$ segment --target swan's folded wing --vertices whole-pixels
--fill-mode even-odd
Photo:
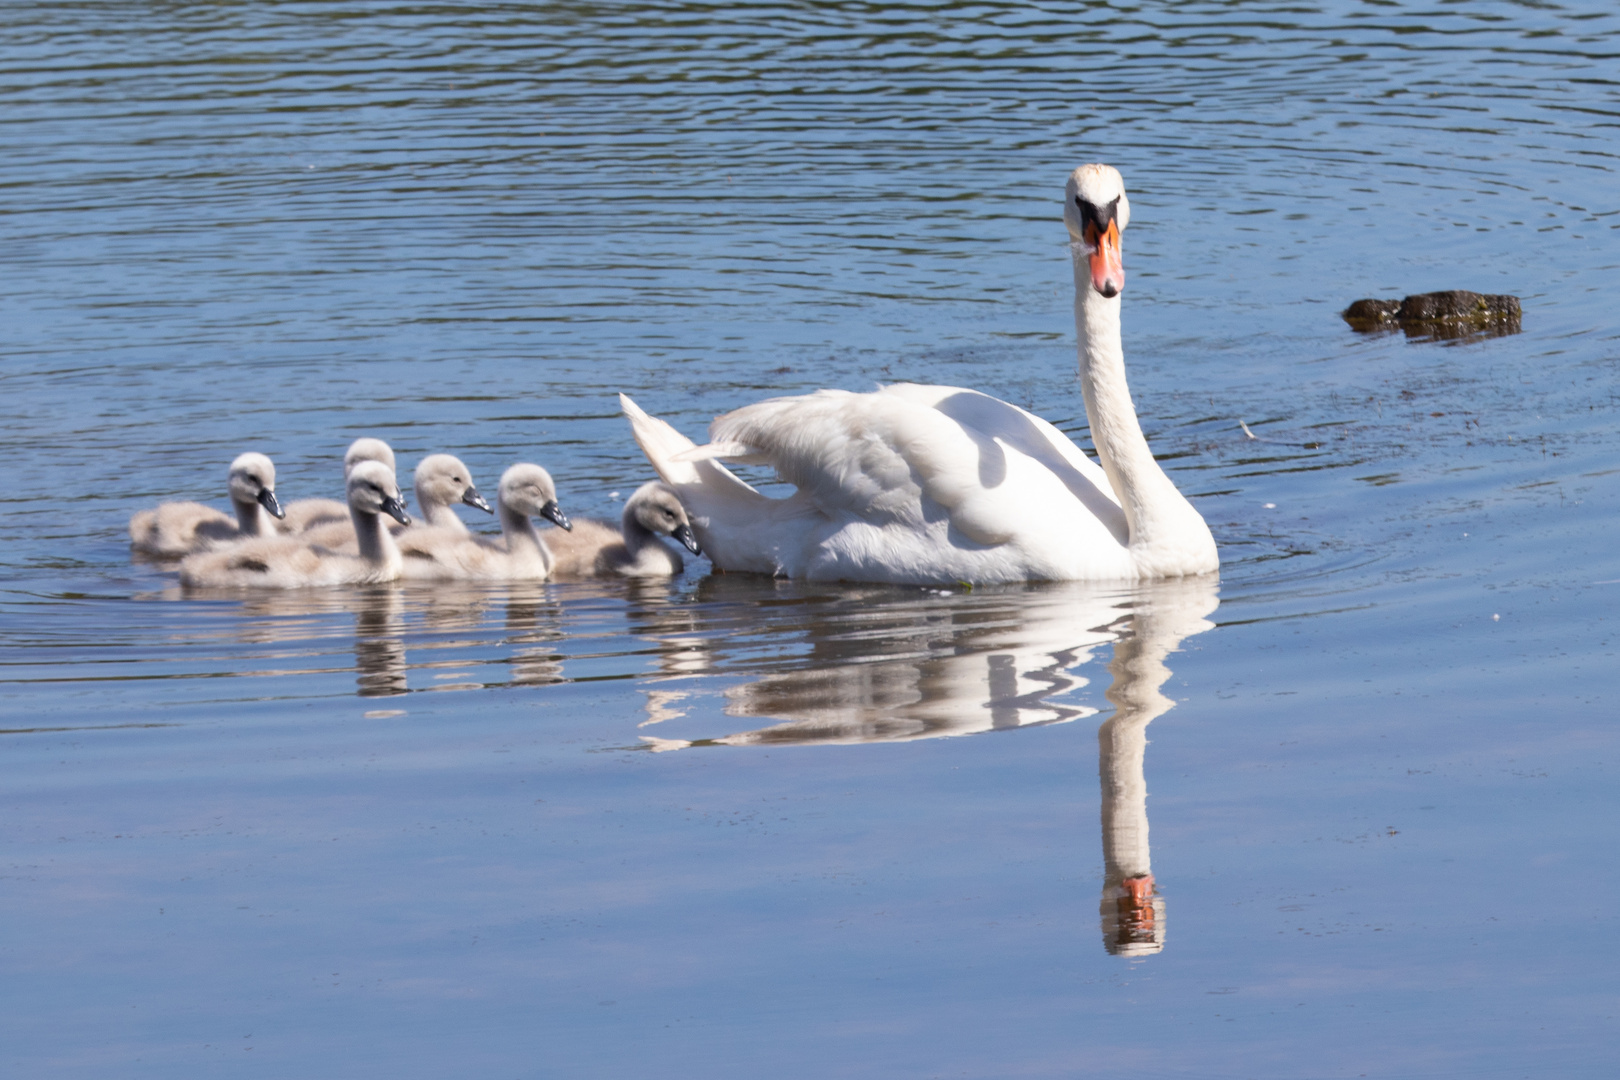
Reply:
[[[747,448],[750,457],[767,460],[782,479],[797,486],[822,512],[834,518],[846,514],[878,526],[893,524],[919,530],[942,509],[957,528],[978,543],[995,544],[1009,539],[1008,525],[1019,517],[1008,512],[1009,499],[1016,499],[1018,492],[994,492],[986,501],[985,460],[1002,456],[992,437],[971,428],[922,403],[894,395],[824,390],[806,396],[766,400],[722,416],[710,427],[713,442]]]

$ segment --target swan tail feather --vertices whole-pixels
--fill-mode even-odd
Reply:
[[[678,462],[691,462],[721,459],[740,463],[755,464],[770,464],[770,459],[757,449],[745,443],[733,441],[720,441],[694,447],[674,455],[671,460]]]
[[[664,482],[675,490],[690,518],[702,550],[718,569],[778,574],[783,569],[783,520],[800,510],[792,500],[773,499],[755,490],[706,453],[691,453],[710,449],[698,447],[666,422],[645,413],[628,397],[621,394],[621,405],[640,446]],[[788,522],[789,535],[801,539],[806,530],[802,522]]]
[[[699,447],[663,420],[649,415],[624,394],[620,394],[621,407],[630,422],[635,439],[662,480],[676,490],[689,512],[733,504],[746,510],[757,510],[758,506],[771,501],[713,460],[719,454],[699,453],[713,447]]]

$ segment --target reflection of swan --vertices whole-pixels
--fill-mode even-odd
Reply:
[[[129,532],[134,550],[142,554],[174,559],[221,544],[249,537],[275,535],[275,519],[285,516],[275,496],[275,468],[268,456],[249,451],[235,458],[229,467],[228,490],[236,520],[211,507],[195,502],[169,502],[131,516]]]
[[[1150,860],[1144,765],[1147,725],[1175,705],[1160,689],[1171,673],[1163,661],[1185,637],[1211,626],[1204,618],[1214,607],[1192,582],[1163,582],[1150,587],[1135,608],[1109,667],[1114,680],[1107,694],[1116,711],[1099,729],[1099,769],[1102,791],[1102,833],[1105,874],[1100,909],[1104,946],[1113,954],[1131,956],[1160,952],[1164,943],[1164,901],[1157,893]]]
[[[769,659],[772,670],[726,689],[727,715],[781,719],[779,725],[707,739],[642,738],[657,751],[704,745],[735,745],[888,742],[940,737],[1071,720],[1097,712],[1095,708],[1065,700],[1064,695],[1089,683],[1075,668],[1089,660],[1094,648],[1116,641],[1121,615],[1153,610],[1159,660],[1185,636],[1210,626],[1202,619],[1218,603],[1212,578],[1150,584],[1126,591],[1102,591],[1078,585],[1056,585],[939,596],[928,592],[867,597],[866,591],[840,590],[837,603],[796,605],[810,652],[777,648],[792,660]],[[669,677],[727,669],[726,657],[694,652],[688,645],[679,655],[673,648],[660,661]],[[741,645],[731,627],[690,628],[683,635],[672,625],[645,634],[671,644],[708,636],[710,654]],[[676,667],[676,655],[701,657],[703,667]],[[772,626],[758,631],[779,643],[785,635]]]
[[[520,583],[513,586],[506,605],[506,642],[513,646],[511,657],[511,681],[518,685],[544,685],[564,681],[563,657],[558,646],[565,636],[561,628],[561,606],[538,583]]]
[[[1147,725],[1175,705],[1160,689],[1170,674],[1164,660],[1187,637],[1212,627],[1206,618],[1218,604],[1213,577],[1145,583],[1123,592],[1098,592],[1076,584],[951,596],[931,604],[923,593],[910,604],[897,597],[869,605],[853,590],[848,603],[818,618],[808,598],[801,601],[811,645],[808,656],[792,651],[789,670],[774,670],[726,689],[727,715],[779,718],[783,723],[715,738],[682,739],[641,736],[652,751],[667,751],[702,746],[755,746],[889,742],[959,735],[1071,720],[1098,711],[1062,696],[1088,683],[1075,669],[1100,645],[1113,642],[1112,684],[1105,695],[1116,711],[1098,730],[1104,881],[1100,910],[1105,947],[1114,954],[1133,956],[1158,952],[1164,943],[1164,901],[1157,893],[1150,862],[1144,767]],[[649,691],[647,724],[680,719],[678,691]],[[676,626],[658,626],[643,635],[672,643]],[[665,687],[686,673],[661,657]],[[699,654],[711,674],[729,667],[724,658]],[[722,626],[709,636],[712,650],[730,638],[731,628]]]
[[[808,579],[926,583],[1150,579],[1213,572],[1219,567],[1214,541],[1205,523],[1156,463],[1144,438],[1127,388],[1120,330],[1120,232],[1129,222],[1129,206],[1119,174],[1109,166],[1087,165],[1073,171],[1066,190],[1065,220],[1073,241],[1080,376],[1098,464],[1053,426],[1026,411],[981,393],[952,387],[901,384],[862,394],[831,390],[748,405],[713,421],[710,444],[700,448],[620,395],[637,440],[662,478],[680,492],[701,542],[717,567]],[[799,490],[787,499],[766,498],[717,464],[715,458],[768,465]]]
[[[347,484],[349,510],[359,552],[358,556],[313,545],[299,537],[256,538],[245,540],[222,551],[196,554],[181,562],[180,579],[188,586],[215,587],[289,588],[346,584],[366,584],[397,580],[401,571],[401,555],[390,533],[379,522],[383,512],[407,525],[411,521],[401,505],[393,472],[379,462],[365,461],[354,467]]]
[[[354,596],[355,624],[354,645],[358,692],[359,697],[397,696],[408,692],[408,668],[403,632],[402,597],[396,588],[373,588]]]

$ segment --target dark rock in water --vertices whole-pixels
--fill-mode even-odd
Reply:
[[[1354,302],[1342,314],[1346,321],[1356,330],[1369,330],[1387,326],[1394,327],[1397,316],[1403,302],[1396,300],[1360,299]]]
[[[1521,307],[1518,298],[1510,295],[1484,295],[1461,290],[1410,295],[1402,301],[1369,299],[1356,300],[1341,315],[1352,328],[1362,332],[1401,329],[1410,337],[1452,339],[1494,336],[1516,333],[1521,329]]]

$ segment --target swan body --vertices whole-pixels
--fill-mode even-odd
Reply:
[[[334,523],[345,524],[349,521],[349,507],[346,502],[327,498],[313,498],[295,501],[287,505],[283,531],[295,534],[302,533],[316,527]],[[360,437],[350,444],[344,459],[344,477],[346,483],[355,465],[362,461],[376,461],[386,465],[390,472],[396,471],[396,459],[391,447],[383,440],[372,437]]]
[[[296,536],[249,539],[225,549],[191,555],[180,564],[181,582],[189,586],[214,587],[284,588],[381,583],[400,578],[404,560],[390,532],[381,523],[380,516],[385,513],[404,524],[409,524],[392,470],[378,461],[362,461],[351,472],[345,489],[358,551],[351,554],[316,545]]]
[[[132,547],[139,553],[173,559],[252,536],[271,535],[276,532],[275,520],[285,514],[275,496],[275,468],[268,456],[250,451],[239,455],[230,465],[228,487],[234,518],[204,504],[193,502],[170,502],[133,514],[129,526]]]
[[[862,394],[833,390],[763,401],[717,418],[706,446],[698,446],[621,395],[621,403],[639,444],[663,480],[679,494],[702,546],[718,568],[811,579],[906,583],[983,583],[1031,580],[1140,580],[1216,572],[1219,560],[1209,528],[1153,459],[1128,394],[1120,332],[1120,297],[1124,281],[1118,240],[1129,219],[1129,205],[1117,170],[1090,164],[1072,172],[1066,189],[1065,220],[1071,234],[1081,383],[1098,463],[1053,426],[1023,409],[970,389],[900,383]],[[719,460],[766,464],[799,490],[785,499],[769,499],[723,468]]]
[[[404,576],[418,580],[476,580],[493,581],[544,580],[551,575],[555,559],[529,518],[542,515],[566,531],[573,527],[557,502],[555,487],[550,475],[538,465],[522,463],[509,467],[501,477],[496,509],[503,529],[501,538],[488,538],[441,526],[406,530],[397,539],[404,556]]]
[[[679,575],[685,567],[682,557],[658,538],[665,536],[674,538],[694,554],[701,554],[687,514],[675,492],[666,485],[655,481],[642,485],[625,504],[619,530],[608,523],[587,519],[576,520],[572,531],[556,536],[547,543],[555,558],[553,576],[585,576],[653,578]]]

